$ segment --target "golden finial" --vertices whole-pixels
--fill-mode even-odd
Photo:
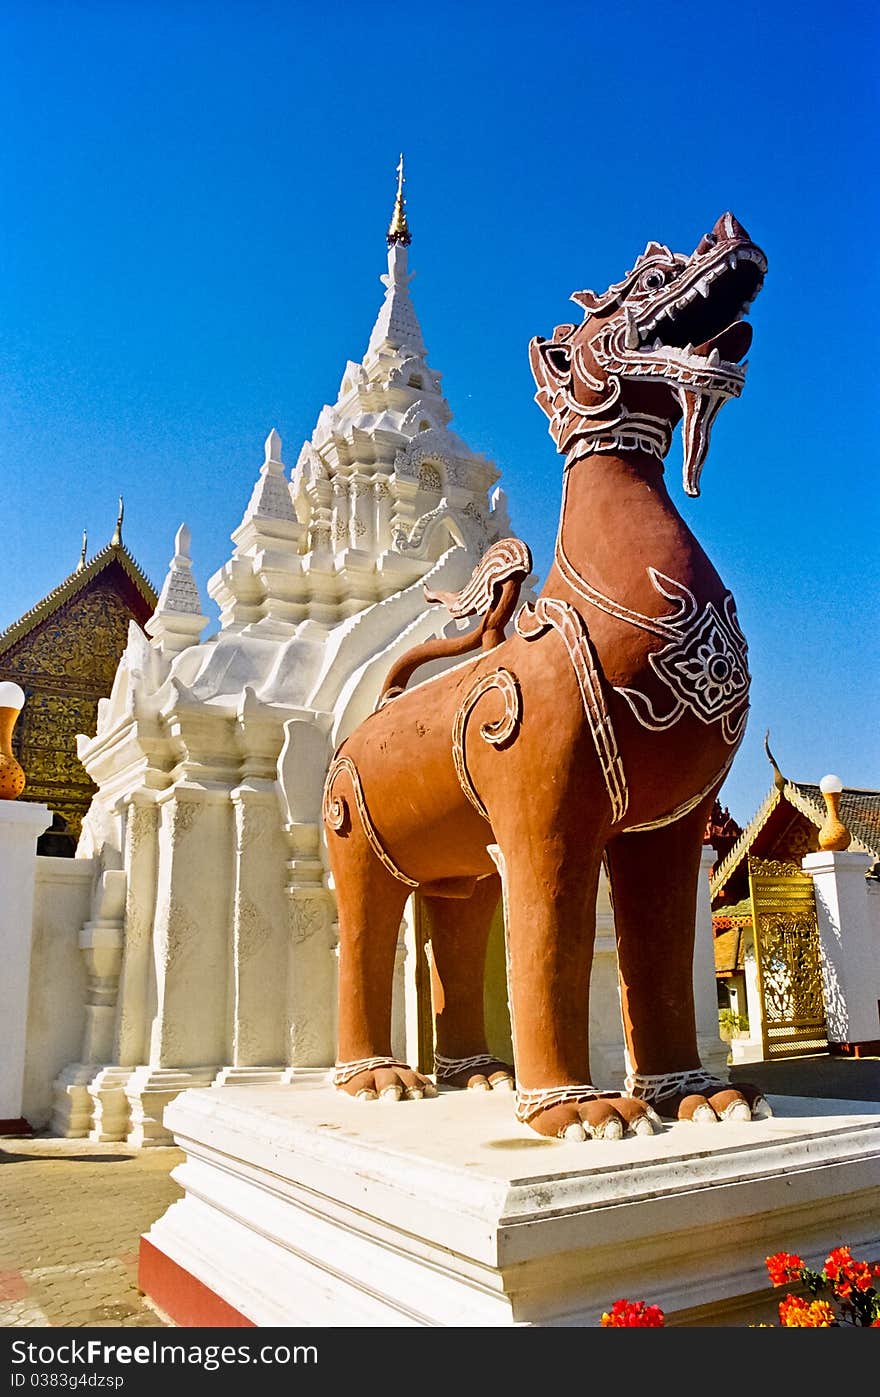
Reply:
[[[83,530],[82,543],[80,559],[75,572],[80,572],[84,570],[86,565],[87,541],[87,531]]]
[[[111,540],[111,546],[122,547],[122,527],[124,512],[124,506],[123,497],[119,496],[119,505],[116,525],[113,536]]]
[[[398,180],[396,198],[392,217],[386,237],[387,243],[389,247],[395,244],[401,244],[407,247],[411,242],[411,236],[407,220],[403,193],[404,173],[404,158],[401,152],[397,169]]]

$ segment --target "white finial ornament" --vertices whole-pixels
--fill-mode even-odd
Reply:
[[[282,458],[282,439],[274,427],[269,433],[264,443],[264,460],[241,523],[233,535],[233,540],[239,543],[242,530],[247,530],[248,522],[255,519],[266,521],[270,520],[295,521],[295,514]]]
[[[208,618],[202,614],[200,597],[192,571],[192,562],[190,557],[191,531],[183,522],[176,531],[173,557],[170,563],[154,614],[146,623],[145,628],[156,646],[165,653],[174,654],[197,643]]]
[[[267,437],[265,443],[265,464],[269,465],[270,463],[282,465],[282,440],[277,430],[273,427]]]
[[[191,538],[191,532],[188,526],[184,523],[180,525],[175,537],[175,560],[188,561],[191,568],[190,554]]]

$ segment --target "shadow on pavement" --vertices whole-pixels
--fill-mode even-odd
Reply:
[[[765,1094],[879,1102],[880,1098],[880,1057],[846,1058],[826,1054],[788,1059],[731,1065],[730,1078],[732,1083],[750,1083],[762,1089]]]
[[[90,1154],[86,1155],[64,1154],[54,1154],[47,1151],[24,1154],[20,1154],[0,1148],[0,1165],[7,1163],[30,1162],[59,1162],[70,1163],[81,1162],[90,1164],[101,1163],[116,1163],[130,1160],[132,1156],[127,1154],[123,1155],[115,1154]]]

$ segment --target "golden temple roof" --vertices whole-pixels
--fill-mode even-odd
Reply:
[[[119,520],[114,538],[119,535],[121,541],[109,543],[86,564],[82,558],[76,569],[36,604],[0,633],[0,655],[28,634],[56,610],[70,600],[115,561],[121,566],[152,612],[159,598],[152,585],[121,540]]]

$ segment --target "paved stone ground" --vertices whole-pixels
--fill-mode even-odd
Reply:
[[[171,1323],[152,1309],[136,1288],[138,1239],[182,1192],[168,1175],[184,1156],[173,1146],[136,1152],[123,1144],[103,1144],[38,1136],[28,1139],[0,1136],[0,1313],[0,1327],[164,1327]]]
[[[140,1235],[182,1194],[169,1173],[185,1156],[173,1146],[136,1152],[126,1146],[39,1136],[30,1139],[0,1138],[0,1327],[164,1327],[172,1323],[155,1311],[136,1289],[137,1255]],[[731,1070],[731,1080],[750,1081],[770,1094],[880,1101],[880,1057],[850,1060],[821,1056],[738,1066]]]

